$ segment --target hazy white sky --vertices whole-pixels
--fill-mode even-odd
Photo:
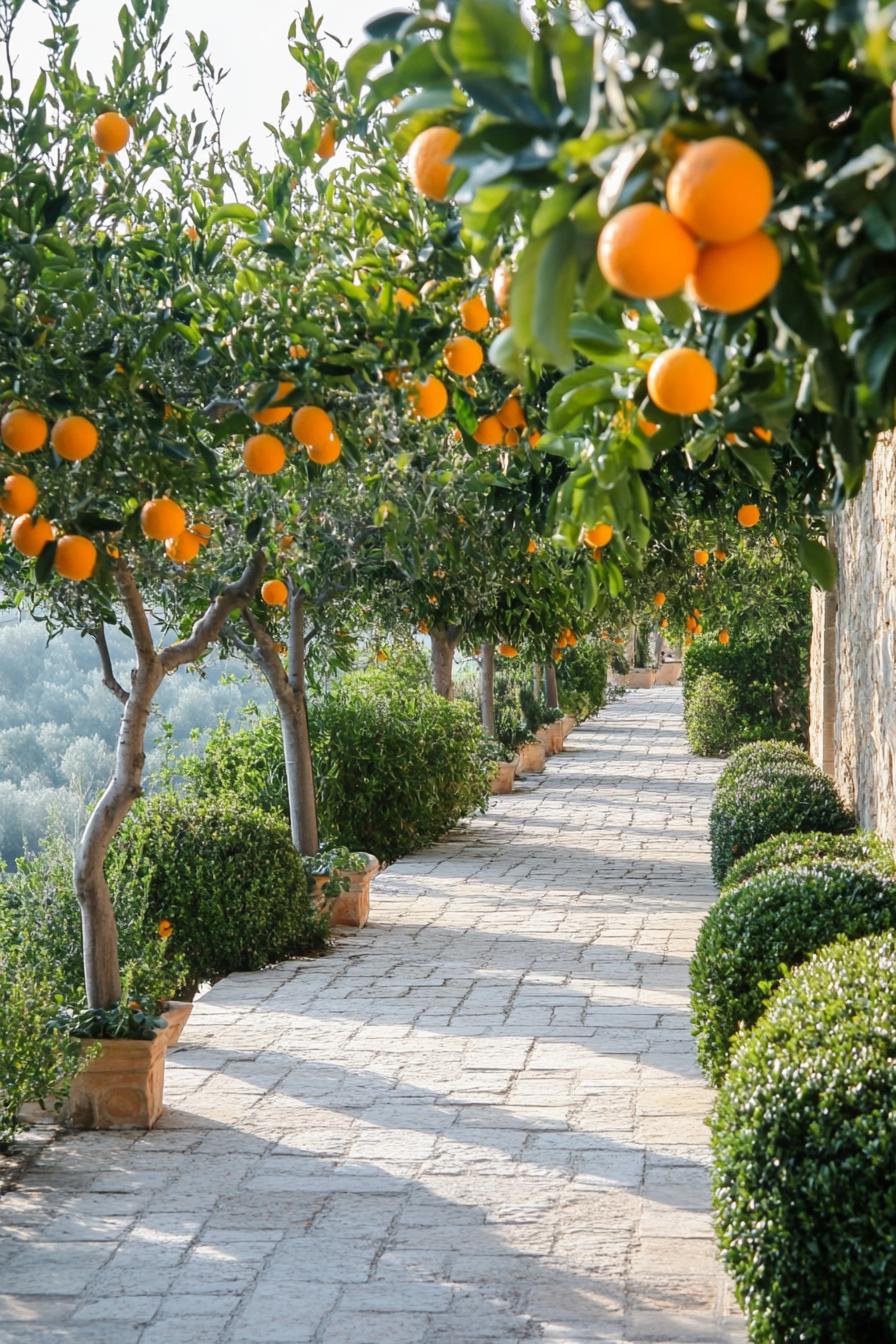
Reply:
[[[296,96],[304,86],[300,68],[287,52],[286,35],[291,20],[304,8],[300,0],[215,0],[170,0],[169,28],[176,37],[187,30],[197,33],[203,29],[209,34],[209,52],[215,64],[231,70],[220,102],[225,109],[225,133],[233,145],[251,136],[259,153],[264,152],[264,120],[276,122],[282,90],[289,88]],[[82,0],[76,12],[81,31],[79,66],[99,77],[108,64],[118,30],[117,15],[123,0]],[[324,28],[351,48],[360,41],[363,24],[372,16],[401,5],[393,0],[320,0],[313,6],[324,22]],[[27,0],[16,25],[18,73],[27,89],[41,67],[41,38],[47,35],[43,12],[34,0]],[[184,111],[194,98],[185,45],[180,43],[170,102]],[[335,42],[329,44],[332,55],[339,57],[341,50]]]

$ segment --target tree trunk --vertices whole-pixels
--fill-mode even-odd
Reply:
[[[315,854],[319,848],[316,802],[306,698],[304,651],[304,607],[302,595],[294,592],[290,599],[289,672],[285,670],[274,641],[264,624],[249,611],[244,615],[255,640],[256,660],[267,680],[276,703],[280,722],[292,841],[297,850],[304,855]]]
[[[544,675],[547,705],[551,709],[559,709],[559,695],[556,668],[552,659],[548,658],[545,662],[544,669]]]
[[[154,653],[148,658],[144,651],[132,676],[132,684],[120,726],[113,777],[88,819],[75,855],[74,884],[81,911],[85,982],[88,1005],[92,1008],[107,1009],[118,1003],[121,993],[117,946],[117,932],[111,896],[104,874],[104,866],[109,847],[133,804],[142,794],[142,775],[145,762],[145,736],[154,696],[164,676],[160,662]]]
[[[495,713],[494,690],[495,664],[494,644],[488,640],[481,644],[480,657],[480,705],[482,726],[489,735],[494,736],[495,730]]]
[[[89,1008],[102,1009],[114,1007],[121,998],[117,929],[111,895],[103,872],[108,849],[142,790],[146,731],[155,695],[167,672],[199,659],[218,638],[229,615],[245,602],[261,581],[266,559],[261,551],[254,556],[239,580],[221,591],[194,626],[189,636],[157,652],[143,602],[132,572],[123,558],[116,561],[114,568],[115,581],[129,619],[136,653],[136,664],[131,673],[131,690],[125,693],[113,776],[87,821],[75,853],[73,878],[75,893],[81,909],[85,986]],[[109,686],[118,697],[122,687]]]
[[[460,626],[448,626],[446,627],[435,627],[430,630],[432,684],[434,691],[448,700],[453,699],[453,660],[460,634]]]

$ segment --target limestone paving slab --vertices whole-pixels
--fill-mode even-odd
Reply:
[[[371,924],[339,938],[332,955],[227,978],[200,999],[167,1068],[166,1112],[152,1133],[67,1134],[42,1147],[0,1203],[0,1343],[119,1344],[462,1344],[742,1342],[744,1327],[712,1248],[705,1117],[711,1100],[697,1069],[688,1027],[687,966],[701,918],[716,895],[707,861],[706,824],[718,763],[691,757],[682,732],[680,691],[664,688],[633,692],[576,730],[532,786],[492,800],[488,811],[431,848],[392,865],[374,883]]]

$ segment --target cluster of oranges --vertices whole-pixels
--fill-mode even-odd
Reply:
[[[553,662],[558,663],[561,661],[566,649],[576,647],[578,640],[576,634],[570,627],[565,627],[558,635],[554,643],[552,652]]]
[[[291,417],[291,430],[294,438],[305,447],[309,460],[321,465],[329,465],[338,460],[342,451],[342,443],[331,418],[326,411],[315,405],[302,406],[294,410],[285,402],[295,389],[295,384],[287,380],[280,380],[273,402],[262,410],[252,413],[256,423],[266,426],[281,424]],[[275,435],[265,430],[248,438],[244,444],[243,455],[244,464],[249,472],[256,475],[275,475],[286,465],[287,457],[285,444]]]
[[[201,549],[209,543],[212,533],[208,524],[198,521],[188,524],[187,514],[181,505],[166,495],[146,500],[140,511],[140,526],[146,538],[164,543],[166,555],[176,563],[185,565],[191,563],[198,555]]]
[[[54,568],[61,577],[76,581],[90,578],[94,571],[97,557],[96,548],[89,539],[77,534],[58,535],[53,525],[44,515],[33,516],[39,497],[38,488],[29,475],[16,471],[6,476],[0,498],[0,510],[14,518],[10,535],[13,544],[20,553],[31,558],[38,558],[49,542],[55,542]],[[11,453],[22,456],[39,451],[49,440],[56,455],[63,460],[77,462],[85,459],[95,452],[99,442],[99,434],[94,424],[82,415],[67,415],[56,421],[51,433],[46,419],[35,410],[19,407],[7,412],[0,422],[0,440]]]

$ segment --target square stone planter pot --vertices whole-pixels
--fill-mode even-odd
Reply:
[[[565,736],[562,725],[563,720],[558,720],[548,726],[553,753],[557,754],[563,751],[563,745]]]
[[[577,721],[573,715],[566,715],[560,722],[562,734],[564,741],[575,726]]]
[[[542,746],[546,758],[554,754],[555,750],[554,743],[554,735],[552,730],[552,726],[546,726],[539,729],[535,734],[536,742]]]
[[[519,757],[515,756],[511,761],[498,762],[490,791],[492,795],[502,795],[511,793],[519,762]]]
[[[634,668],[629,671],[625,678],[625,686],[631,689],[642,689],[651,688],[655,685],[656,677],[656,669],[652,668]]]
[[[545,748],[539,740],[524,745],[520,750],[520,773],[541,773],[545,767]]]
[[[329,899],[323,895],[323,889],[329,879],[324,875],[314,876],[311,895],[317,908],[327,906],[333,925],[343,925],[360,928],[365,926],[369,918],[371,881],[379,870],[379,861],[372,855],[367,854],[367,868],[359,872],[342,871],[338,875],[348,879],[348,886],[334,899]]]
[[[670,660],[662,664],[657,668],[655,682],[655,686],[668,686],[677,684],[681,678],[682,664],[681,660]]]
[[[78,1129],[152,1129],[163,1109],[165,1054],[179,1039],[193,1006],[190,1002],[171,1002],[166,1007],[163,1015],[168,1025],[150,1041],[100,1040],[101,1051],[74,1080],[62,1114],[66,1122]],[[85,1047],[98,1042],[86,1041]]]

